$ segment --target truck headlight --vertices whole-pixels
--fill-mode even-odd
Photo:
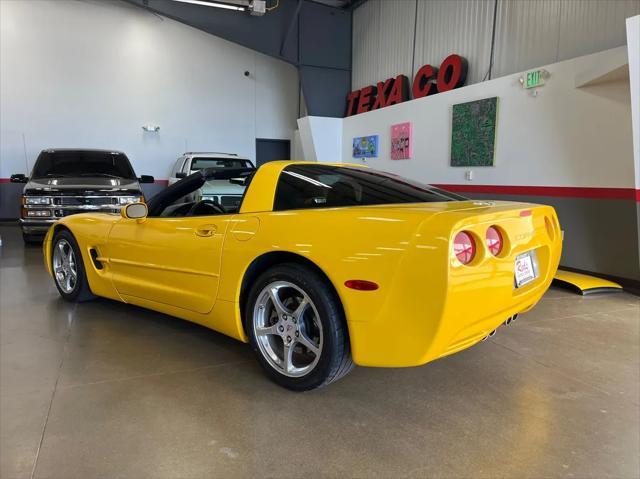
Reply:
[[[30,197],[25,196],[24,199],[24,204],[31,205],[47,205],[51,204],[51,197],[40,196],[36,196]]]
[[[131,203],[138,202],[142,201],[140,197],[126,196],[122,196],[118,198],[118,201],[120,205],[125,205]]]
[[[26,216],[29,217],[50,217],[52,213],[51,210],[26,209]]]

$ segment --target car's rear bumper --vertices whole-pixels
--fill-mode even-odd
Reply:
[[[450,355],[468,348],[479,342],[501,326],[505,321],[532,308],[541,298],[551,282],[545,278],[540,278],[535,282],[526,286],[532,289],[526,294],[491,311],[482,305],[474,309],[472,302],[455,305],[451,310],[438,317],[433,317],[430,308],[417,312],[403,328],[402,317],[389,317],[389,321],[379,322],[349,322],[349,328],[354,360],[356,364],[364,366],[387,367],[403,367],[418,366],[439,358]],[[371,345],[379,345],[379,350]]]

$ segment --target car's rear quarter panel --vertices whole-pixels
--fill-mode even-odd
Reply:
[[[220,288],[218,299],[225,301],[239,301],[240,286],[245,273],[253,261],[262,255],[274,252],[288,252],[306,258],[322,270],[334,286],[342,301],[348,321],[368,321],[379,313],[393,282],[394,274],[419,224],[425,220],[425,216],[410,212],[399,212],[372,211],[362,208],[326,209],[260,213],[250,216],[259,225],[255,234],[248,239],[234,232],[246,230],[247,215],[237,216],[225,241]],[[363,292],[347,289],[343,283],[349,279],[367,279],[380,284],[379,291]]]

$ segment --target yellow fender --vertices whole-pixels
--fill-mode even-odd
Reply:
[[[558,269],[554,277],[554,284],[561,286],[568,286],[572,289],[577,290],[580,294],[584,295],[596,293],[614,292],[618,292],[622,291],[622,286],[614,282],[600,278],[583,274],[561,270]]]

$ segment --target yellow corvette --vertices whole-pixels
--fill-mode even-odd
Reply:
[[[280,385],[296,390],[313,389],[341,378],[356,365],[386,367],[416,366],[468,348],[537,303],[552,281],[561,255],[561,231],[554,209],[548,206],[496,201],[474,201],[393,175],[354,165],[273,161],[252,172],[241,170],[202,170],[170,186],[148,202],[127,205],[120,214],[78,214],[61,219],[49,231],[44,242],[45,263],[63,299],[80,302],[100,296],[152,309],[203,325],[244,342],[250,342],[267,374]],[[206,181],[222,179],[247,186],[241,205],[232,211],[196,195]]]

